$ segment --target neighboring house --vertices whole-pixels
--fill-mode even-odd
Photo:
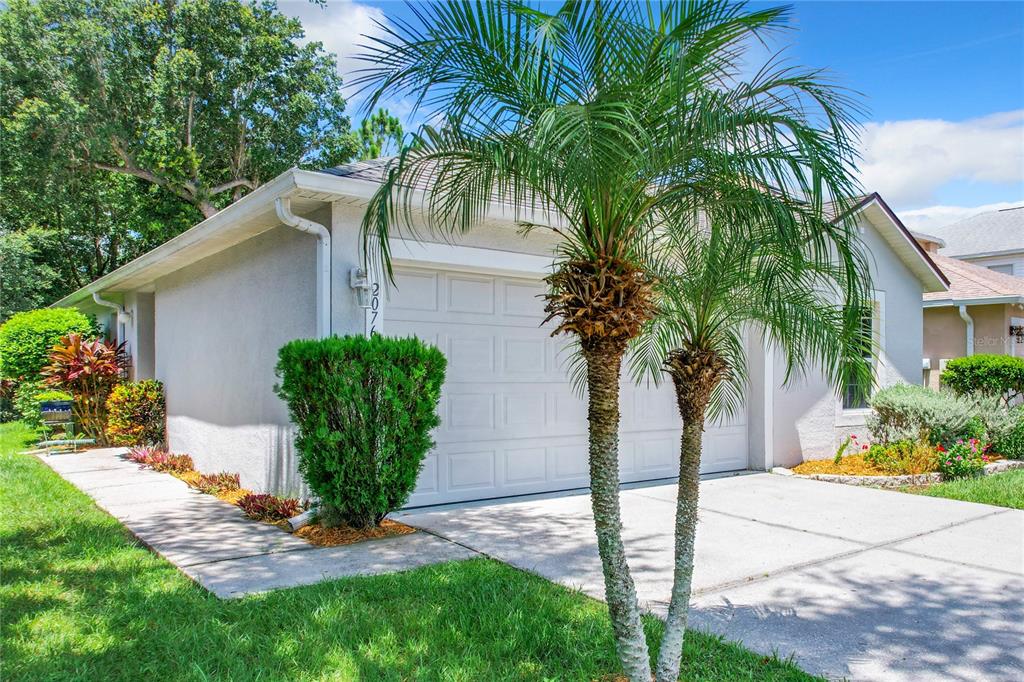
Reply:
[[[1024,277],[1016,277],[976,264],[940,255],[943,244],[937,236],[916,234],[918,241],[950,280],[949,291],[924,293],[924,349],[926,385],[938,388],[940,375],[948,360],[978,353],[994,353],[1024,357]]]
[[[361,162],[323,172],[290,170],[188,231],[54,304],[111,316],[92,296],[122,304],[121,325],[111,324],[133,353],[138,378],[156,376],[166,387],[168,447],[191,454],[199,470],[240,472],[245,487],[291,492],[299,488],[292,433],[285,406],[272,391],[278,348],[290,339],[327,334],[415,335],[441,348],[449,362],[434,452],[427,456],[411,506],[585,487],[588,483],[586,406],[571,388],[565,372],[566,338],[550,336],[551,325],[543,326],[542,277],[550,270],[557,235],[551,230],[535,229],[525,238],[519,234],[509,206],[494,201],[481,227],[454,245],[420,234],[421,241],[392,239],[397,288],[363,280],[359,226],[366,201],[376,189],[384,163]],[[805,458],[830,456],[848,432],[862,429],[866,410],[813,376],[781,389],[784,366],[753,333],[749,339],[750,385],[745,409],[727,422],[707,425],[702,471],[708,473],[791,465]],[[876,296],[872,329],[881,349],[875,362],[879,385],[920,381],[923,293],[945,290],[944,277],[876,194],[859,203],[855,215],[871,258]],[[671,387],[634,386],[623,379],[620,471],[624,482],[673,477],[677,472],[680,423]],[[555,224],[549,216],[534,214],[532,223]]]
[[[985,212],[945,226],[931,229],[932,235],[942,242],[940,249],[941,255],[969,262],[1003,274],[1024,278],[1024,206]]]

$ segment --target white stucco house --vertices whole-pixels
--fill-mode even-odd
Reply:
[[[482,227],[458,243],[393,241],[397,286],[386,292],[374,281],[363,287],[359,226],[364,206],[381,177],[382,163],[369,161],[321,172],[290,170],[185,233],[55,303],[97,314],[130,349],[136,378],[158,377],[166,388],[168,447],[191,455],[201,471],[238,471],[245,487],[289,493],[300,487],[286,406],[273,393],[277,349],[287,341],[320,333],[415,335],[439,346],[450,365],[440,407],[442,422],[409,504],[414,506],[578,488],[588,485],[586,404],[572,392],[563,367],[565,341],[542,326],[541,277],[550,270],[554,236],[536,229],[528,239],[518,235],[509,207],[494,202]],[[745,409],[733,420],[708,426],[702,471],[706,473],[768,468],[831,455],[846,434],[862,428],[867,411],[814,376],[780,387],[782,363],[753,335],[748,342],[751,377]],[[854,209],[871,261],[876,292],[874,330],[881,351],[876,362],[878,385],[922,381],[922,293],[945,290],[945,278],[878,195],[869,195]],[[676,473],[680,424],[670,387],[634,386],[624,379],[621,439],[622,481],[638,481],[672,477]]]

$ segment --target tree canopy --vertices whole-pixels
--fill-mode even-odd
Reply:
[[[327,166],[345,162],[357,156],[361,144],[349,125],[335,60],[318,42],[305,43],[301,22],[278,11],[274,2],[242,2],[238,0],[13,0],[0,15],[0,121],[5,200],[0,217],[3,233],[34,231],[21,250],[58,273],[56,295],[105,273],[208,216],[292,166]]]

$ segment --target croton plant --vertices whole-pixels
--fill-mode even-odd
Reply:
[[[100,445],[108,445],[106,433],[107,413],[106,402],[112,390],[121,380],[127,369],[128,359],[124,344],[119,345],[102,340],[88,340],[78,333],[70,333],[51,349],[49,365],[43,369],[42,374],[46,383],[71,393],[73,397],[73,414],[81,430]]]

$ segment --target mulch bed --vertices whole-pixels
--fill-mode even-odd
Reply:
[[[396,521],[384,519],[380,526],[361,529],[344,526],[326,528],[317,524],[308,525],[296,530],[294,534],[317,546],[337,546],[353,544],[367,540],[384,538],[410,534],[416,532],[416,529]]]
[[[793,472],[801,475],[814,474],[849,475],[864,476],[882,476],[889,475],[885,471],[865,459],[863,455],[856,454],[843,457],[837,465],[833,459],[809,460],[792,467]]]

